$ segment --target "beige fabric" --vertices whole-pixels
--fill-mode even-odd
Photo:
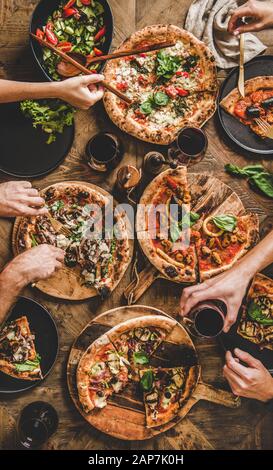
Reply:
[[[238,65],[239,61],[239,38],[232,35],[227,32],[228,23],[231,12],[245,1],[227,0],[194,0],[189,9],[185,24],[185,29],[191,32],[199,39],[204,41],[209,47],[215,55],[217,66],[223,68],[230,68]],[[266,47],[257,37],[250,33],[245,33],[245,62],[247,62],[265,50]]]

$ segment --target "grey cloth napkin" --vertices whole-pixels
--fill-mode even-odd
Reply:
[[[240,5],[246,2],[235,0],[194,0],[189,9],[185,24],[185,29],[191,32],[199,39],[205,42],[214,54],[217,66],[221,68],[229,68],[239,65],[239,38],[234,36],[227,32],[227,27],[231,13]],[[245,62],[250,60],[265,50],[266,47],[257,37],[250,33],[245,33]]]

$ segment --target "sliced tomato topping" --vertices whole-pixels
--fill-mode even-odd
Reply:
[[[238,117],[242,119],[246,119],[246,110],[248,106],[249,106],[247,102],[243,100],[241,100],[237,102],[234,109],[234,114]]]
[[[72,43],[67,41],[63,41],[63,42],[58,43],[58,49],[61,49],[61,51],[66,52],[67,52],[71,51],[72,47]]]
[[[67,8],[63,10],[63,16],[66,18],[73,16],[74,16],[78,13],[79,13],[77,9],[75,8]]]
[[[124,92],[125,90],[126,92],[128,88],[128,84],[125,82],[119,82],[119,84],[118,82],[116,86],[117,88],[117,89]]]
[[[178,94],[177,88],[176,88],[172,85],[171,85],[165,88],[166,95],[167,94],[171,99],[175,98]]]
[[[183,97],[188,95],[189,93],[188,91],[182,88],[180,88],[176,87],[176,92],[177,90],[178,95]]]

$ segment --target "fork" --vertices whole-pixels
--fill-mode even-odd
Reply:
[[[48,217],[55,231],[59,233],[64,235],[64,236],[68,237],[72,236],[72,231],[68,228],[63,225],[63,224],[52,217],[51,214],[48,214]]]
[[[273,126],[267,123],[264,119],[260,118],[256,118],[255,121],[259,127],[263,132],[267,138],[273,139]]]

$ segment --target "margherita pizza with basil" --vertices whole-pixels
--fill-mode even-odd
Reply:
[[[192,34],[173,25],[153,25],[135,33],[120,46],[119,50],[128,50],[167,41],[176,45],[165,49],[109,61],[104,72],[107,81],[124,93],[133,101],[133,105],[128,105],[122,101],[115,95],[106,91],[104,97],[104,102],[106,110],[113,121],[123,130],[142,140],[159,144],[166,145],[172,142],[180,129],[187,125],[200,127],[214,114],[217,91],[217,84],[215,60],[212,54],[206,45],[195,38]]]
[[[142,250],[152,264],[167,278],[176,282],[185,283],[192,283],[210,278],[228,269],[254,245],[258,238],[258,217],[254,214],[246,214],[238,215],[238,209],[232,197],[225,200],[221,205],[214,209],[209,207],[209,196],[203,193],[204,208],[196,212],[192,210],[192,198],[190,188],[187,181],[187,168],[181,166],[176,169],[170,169],[163,172],[152,181],[146,189],[140,201],[137,213],[137,234]],[[217,195],[212,192],[214,198],[217,199]]]
[[[129,263],[129,242],[125,214],[117,211],[114,213],[113,226],[105,223],[107,211],[111,211],[111,221],[113,216],[113,207],[108,197],[97,191],[81,183],[58,183],[41,192],[41,194],[45,199],[50,216],[60,223],[66,229],[70,229],[68,234],[62,233],[62,230],[56,231],[52,224],[51,218],[45,215],[36,217],[22,218],[17,234],[17,248],[19,252],[37,245],[45,243],[53,245],[65,250],[65,264],[66,268],[73,270],[79,274],[79,283],[87,287],[97,289],[100,294],[104,296],[111,291],[123,274]]]
[[[241,97],[237,88],[231,91],[220,103],[223,108],[229,113],[241,121],[245,125],[250,127],[251,130],[261,137],[266,137],[265,133],[256,121],[257,118],[261,118],[271,125],[273,124],[273,76],[261,76],[250,79],[245,82],[245,98]]]

